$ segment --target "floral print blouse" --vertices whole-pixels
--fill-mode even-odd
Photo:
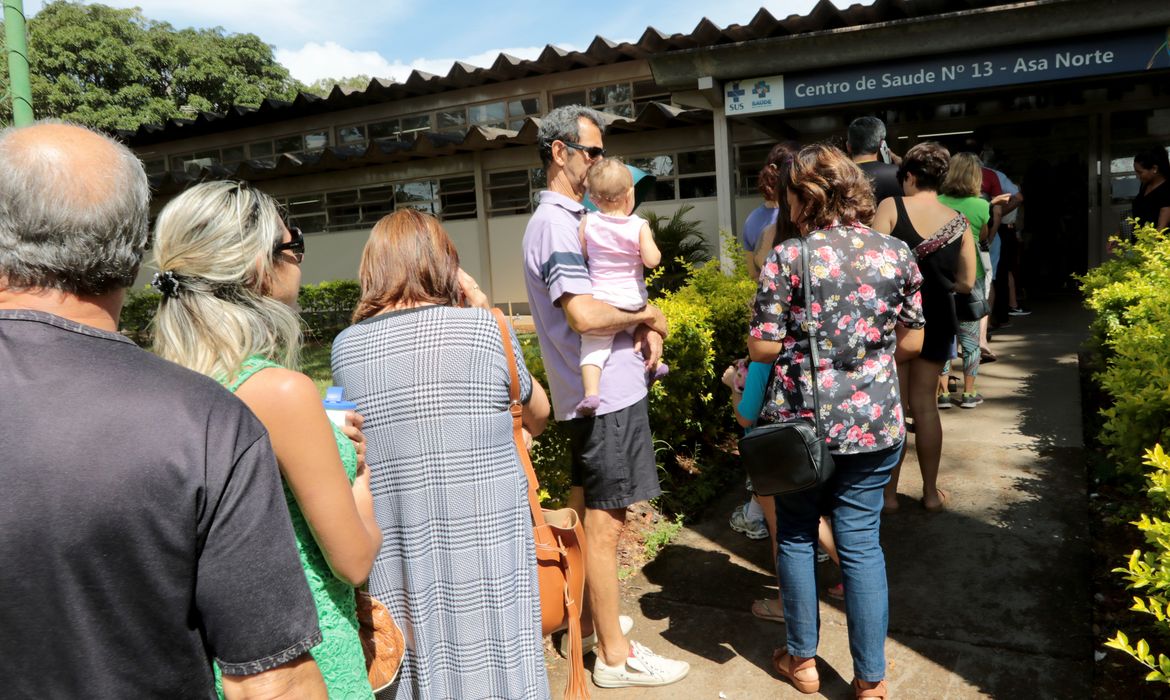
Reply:
[[[811,318],[819,355],[817,378],[820,390],[820,425],[832,452],[843,454],[867,453],[895,446],[903,440],[905,431],[894,356],[896,323],[912,328],[924,327],[920,293],[922,277],[908,245],[859,224],[834,226],[807,235],[811,273]],[[749,330],[751,338],[782,343],[760,422],[782,422],[798,418],[812,420],[813,402],[808,377],[810,365],[808,337],[802,328],[805,312],[801,284],[803,263],[798,239],[781,242],[770,254],[763,266]]]

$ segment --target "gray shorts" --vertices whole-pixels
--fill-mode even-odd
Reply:
[[[656,497],[661,493],[648,418],[648,397],[630,406],[615,412],[593,417],[575,419],[567,422],[572,463],[571,478],[572,486],[583,486],[586,507],[593,509],[616,509]]]

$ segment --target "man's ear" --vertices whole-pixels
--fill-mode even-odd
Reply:
[[[567,161],[567,154],[568,148],[564,143],[559,140],[554,140],[551,144],[550,148],[552,160],[560,167],[564,167]]]

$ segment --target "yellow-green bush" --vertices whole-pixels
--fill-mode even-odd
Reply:
[[[1144,463],[1150,470],[1146,476],[1147,495],[1149,500],[1148,509],[1134,525],[1141,531],[1148,547],[1147,551],[1133,550],[1126,567],[1113,569],[1128,581],[1130,589],[1140,592],[1142,596],[1135,596],[1132,610],[1150,615],[1154,618],[1154,625],[1164,636],[1170,636],[1170,458],[1158,444],[1154,449],[1146,451]],[[1149,669],[1146,680],[1170,684],[1170,658],[1164,653],[1153,653],[1148,642],[1141,638],[1134,646],[1121,630],[1105,645],[1125,652]]]
[[[1095,363],[1101,368],[1094,377],[1109,398],[1111,404],[1100,409],[1105,420],[1098,440],[1108,449],[1110,462],[1119,476],[1136,484],[1141,482],[1142,470],[1141,456],[1148,447],[1157,443],[1170,444],[1170,239],[1149,226],[1137,229],[1133,243],[1115,241],[1115,257],[1083,276],[1082,284],[1087,306],[1095,312],[1090,343]]]

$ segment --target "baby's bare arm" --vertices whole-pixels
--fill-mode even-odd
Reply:
[[[644,223],[640,231],[640,243],[639,241],[641,255],[644,266],[648,268],[654,268],[660,264],[662,255],[654,240],[652,230],[648,224]]]

